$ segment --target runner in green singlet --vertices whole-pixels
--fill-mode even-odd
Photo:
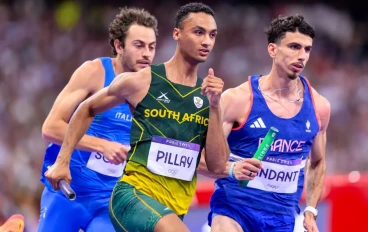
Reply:
[[[223,88],[223,81],[214,75],[213,69],[209,69],[208,75],[203,81],[197,77],[198,65],[206,60],[214,45],[217,32],[217,28],[213,12],[210,7],[200,3],[190,3],[180,8],[176,16],[176,24],[173,35],[178,44],[173,58],[161,65],[153,65],[139,72],[122,74],[108,87],[100,91],[81,104],[74,114],[69,124],[68,130],[60,153],[70,153],[95,115],[123,102],[127,101],[134,109],[133,124],[131,132],[131,147],[123,176],[114,189],[110,203],[110,216],[116,231],[178,232],[189,231],[182,221],[183,216],[187,213],[195,191],[196,183],[196,168],[200,159],[200,155],[203,148],[207,150],[206,160],[209,171],[216,173],[223,173],[229,154],[227,143],[222,130],[222,120],[220,100]],[[207,134],[216,135],[208,139]]]

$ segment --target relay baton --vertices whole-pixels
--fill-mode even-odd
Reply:
[[[59,188],[68,199],[72,201],[76,199],[76,193],[74,191],[67,182],[63,179],[62,179],[58,181],[58,184],[57,182]],[[46,168],[49,169],[49,166]]]
[[[68,199],[72,201],[76,199],[76,193],[74,191],[67,182],[63,179],[62,179],[58,181],[58,186],[60,189]]]
[[[253,157],[254,158],[261,161],[264,158],[272,144],[278,132],[279,132],[277,128],[271,127],[264,139],[258,148],[256,152]],[[239,185],[244,188],[248,185],[249,181],[250,180],[241,180],[243,181],[239,181]]]

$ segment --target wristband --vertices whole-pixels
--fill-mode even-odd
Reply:
[[[304,211],[303,213],[305,213],[307,211],[311,212],[314,216],[315,217],[317,217],[318,213],[318,210],[315,208],[311,206],[307,206]]]
[[[236,163],[237,162],[233,162],[231,165],[229,172],[229,177],[232,179],[236,179],[233,174],[233,170]]]

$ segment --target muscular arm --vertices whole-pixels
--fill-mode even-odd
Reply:
[[[197,173],[205,176],[208,177],[216,179],[221,178],[227,177],[229,174],[229,172],[232,162],[226,162],[226,166],[224,171],[220,173],[215,173],[208,170],[206,158],[206,152],[209,150],[203,149],[200,162],[197,168]],[[230,132],[231,132],[232,126],[233,124],[229,122],[223,122],[223,131],[219,132],[219,134],[222,134],[227,138]],[[209,134],[208,133],[208,137],[214,137]]]
[[[219,174],[223,173],[225,166],[229,156],[229,150],[226,139],[223,133],[221,123],[222,125],[222,117],[221,106],[214,108],[210,108],[209,118],[209,122],[206,140],[206,145],[205,149],[207,150],[210,155],[206,156],[205,155],[205,159],[207,164],[208,170],[215,174]]]
[[[109,87],[102,89],[88,99],[81,103],[73,115],[69,123],[64,141],[61,149],[58,158],[66,163],[70,161],[71,154],[78,142],[83,136],[92,122],[96,114],[101,113],[119,104],[124,103],[127,99],[134,107],[136,104],[137,95],[142,95],[143,91],[149,90],[143,86],[145,83],[142,76],[142,71],[136,73],[127,73],[121,74],[117,77],[115,79]]]
[[[76,107],[91,94],[97,91],[103,86],[104,80],[104,71],[99,60],[89,61],[78,68],[72,76],[68,83],[58,96],[53,106],[42,127],[42,135],[45,140],[51,142],[61,145],[65,136],[68,124],[68,121]],[[84,135],[77,145],[77,149],[101,152],[103,139],[87,135]]]
[[[307,206],[311,206],[316,208],[322,192],[325,176],[326,165],[325,161],[326,137],[326,130],[329,122],[330,116],[330,104],[326,99],[319,95],[315,93],[316,105],[316,112],[319,118],[320,124],[320,130],[314,139],[309,158],[305,168],[306,172],[306,200]],[[311,213],[307,211],[305,215],[310,214],[310,216],[314,216]]]
[[[212,134],[208,133],[208,138],[210,139],[214,137],[214,135],[222,134],[226,139],[230,133],[234,123],[234,117],[232,108],[235,106],[236,108],[236,102],[233,102],[236,100],[234,91],[232,89],[228,89],[230,90],[225,91],[222,97],[223,117],[223,125],[222,127],[223,131],[219,132],[216,134]],[[229,173],[229,172],[232,162],[228,162],[227,161],[225,170],[220,173],[214,173],[209,171],[208,168],[206,157],[206,153],[210,152],[207,148],[203,150],[201,158],[199,165],[197,169],[198,174],[199,174],[212,178],[216,178],[214,179],[220,178],[227,177]]]

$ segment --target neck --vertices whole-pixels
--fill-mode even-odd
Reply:
[[[177,48],[175,53],[173,57],[168,61],[165,64],[168,79],[173,82],[176,83],[186,85],[193,86],[196,84],[197,80],[197,74],[199,63],[197,62],[193,62],[193,59],[186,58]]]
[[[262,81],[262,85],[261,87],[263,92],[268,93],[273,92],[274,90],[274,94],[279,97],[288,97],[291,95],[295,96],[295,94],[298,88],[297,89],[298,81],[299,78],[291,79],[288,77],[286,73],[282,74],[276,70],[277,69],[273,67],[270,73],[266,76],[264,78]],[[276,90],[280,90],[279,91],[275,91]]]
[[[115,74],[118,75],[124,72],[126,72],[129,70],[125,70],[123,64],[122,57],[118,55],[117,54],[116,58],[113,58],[112,61],[113,66]]]

